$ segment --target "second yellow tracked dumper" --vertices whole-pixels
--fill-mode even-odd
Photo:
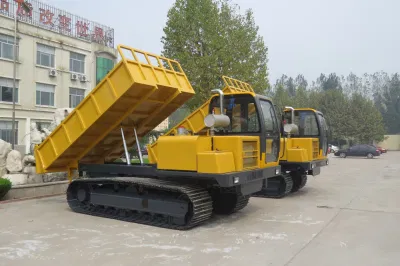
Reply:
[[[279,161],[281,167],[282,175],[268,179],[264,185],[262,190],[252,196],[271,198],[280,198],[284,197],[290,193],[296,192],[304,187],[307,182],[307,175],[319,175],[322,167],[327,166],[329,162],[327,155],[328,151],[328,128],[323,114],[316,110],[309,108],[297,108],[287,107],[283,110],[280,146]]]

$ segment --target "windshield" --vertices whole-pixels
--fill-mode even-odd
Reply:
[[[251,95],[224,95],[224,112],[230,119],[231,123],[229,127],[223,129],[223,133],[256,133],[260,132],[260,125],[254,99]],[[219,96],[212,99],[210,105],[210,112],[216,114],[220,114],[220,105]]]
[[[319,136],[319,130],[317,121],[317,117],[313,111],[306,110],[302,111],[298,110],[295,110],[294,115],[294,124],[298,125],[299,130],[298,134],[292,134],[292,136],[303,137],[312,137]],[[283,123],[291,123],[291,111],[286,111],[284,114],[284,119]]]

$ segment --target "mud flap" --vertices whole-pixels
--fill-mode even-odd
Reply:
[[[308,174],[314,176],[315,176],[319,175],[321,171],[321,167],[316,167],[313,169],[308,171]]]

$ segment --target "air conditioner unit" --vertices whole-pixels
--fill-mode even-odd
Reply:
[[[79,78],[81,82],[86,82],[87,81],[87,77],[84,75],[80,75]]]
[[[71,73],[71,80],[77,80],[78,79],[78,75],[74,73]]]
[[[49,76],[55,77],[56,75],[57,77],[57,73],[56,69],[50,69],[49,72]]]

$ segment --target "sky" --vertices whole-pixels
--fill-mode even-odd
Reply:
[[[332,72],[345,76],[352,72],[358,75],[380,71],[391,73],[398,72],[400,64],[400,17],[397,12],[400,8],[400,1],[396,0],[280,0],[230,0],[234,3],[239,5],[242,13],[247,9],[251,8],[254,13],[256,23],[259,27],[259,32],[268,47],[269,71],[270,82],[274,83],[283,74],[290,76],[304,75],[308,81],[314,80],[322,73],[328,74]],[[160,53],[162,49],[161,39],[167,18],[167,13],[175,0],[40,0],[61,9],[111,27],[115,30],[115,44],[123,44],[154,53]]]

